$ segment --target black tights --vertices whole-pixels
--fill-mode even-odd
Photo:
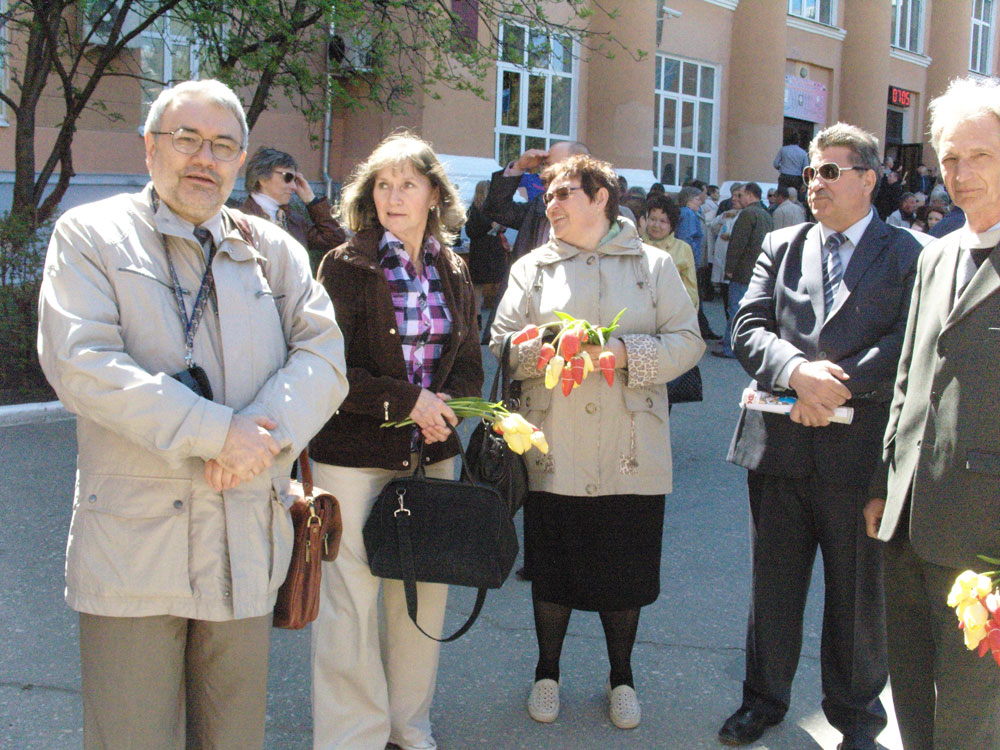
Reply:
[[[559,680],[559,664],[562,647],[572,611],[570,607],[550,602],[533,600],[536,634],[539,646],[539,657],[535,675],[535,680],[546,679]],[[610,678],[611,688],[624,684],[634,688],[631,666],[631,654],[636,637],[640,608],[625,610],[599,612],[604,630],[611,669]]]

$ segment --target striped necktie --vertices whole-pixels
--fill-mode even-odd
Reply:
[[[833,306],[835,296],[843,275],[843,269],[838,249],[847,238],[837,231],[829,236],[823,246],[823,280],[825,312],[828,316]]]

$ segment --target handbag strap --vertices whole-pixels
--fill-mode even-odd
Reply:
[[[475,484],[472,474],[468,466],[466,454],[460,437],[455,426],[446,423],[451,432],[451,436],[458,448],[458,454],[461,459],[461,470],[459,480],[469,484]],[[426,444],[421,434],[419,442],[420,444],[417,463],[413,473],[413,477],[423,478],[425,474],[424,464]]]
[[[450,636],[443,638],[436,638],[425,631],[417,621],[418,601],[412,545],[410,534],[410,513],[408,509],[401,508],[394,513],[397,533],[397,541],[401,564],[404,577],[403,582],[408,615],[413,623],[422,634],[431,639],[443,643],[454,641],[466,633],[477,619],[484,605],[487,593],[487,588],[478,588],[475,604],[471,613],[464,624]]]
[[[308,454],[308,448],[306,447],[301,452],[298,459],[299,472],[302,479],[303,487],[306,498],[313,498],[313,479]]]
[[[499,359],[499,364],[494,376],[493,382],[490,391],[490,402],[497,402],[498,394],[506,407],[510,408],[509,402],[511,393],[510,358],[510,352],[512,339],[517,332],[509,334],[504,338]]]

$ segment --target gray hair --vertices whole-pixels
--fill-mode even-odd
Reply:
[[[145,122],[144,132],[159,131],[162,117],[168,106],[176,100],[183,98],[201,98],[230,111],[236,118],[239,124],[241,136],[241,146],[245,150],[248,144],[248,128],[242,104],[232,89],[220,81],[212,79],[186,81],[162,90],[151,106]]]
[[[813,139],[809,146],[809,153],[810,159],[816,158],[820,152],[828,148],[843,147],[851,151],[850,161],[852,166],[862,167],[875,171],[878,176],[881,163],[879,156],[879,142],[876,136],[855,126],[843,122],[839,122],[820,131]]]
[[[733,182],[730,186],[730,195],[732,195],[737,191],[743,189],[743,183]]]
[[[293,157],[287,153],[270,147],[260,147],[246,163],[245,185],[248,192],[259,192],[259,183],[270,176],[278,167],[285,167],[294,172],[298,171],[297,165]]]
[[[952,80],[945,92],[931,101],[928,108],[932,146],[940,154],[939,146],[945,125],[952,122],[976,118],[990,113],[1000,121],[1000,81],[994,78],[986,79],[969,76]]]
[[[418,173],[426,176],[439,192],[440,205],[429,213],[427,228],[445,248],[451,245],[465,220],[465,207],[456,189],[447,176],[431,145],[413,133],[405,131],[391,135],[382,141],[365,161],[357,166],[342,190],[341,218],[353,232],[380,226],[373,196],[375,177],[381,169],[409,162]]]
[[[686,207],[687,205],[692,199],[700,196],[702,192],[700,188],[688,186],[681,188],[678,195],[678,205],[682,208]]]

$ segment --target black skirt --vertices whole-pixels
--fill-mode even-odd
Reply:
[[[665,499],[663,495],[618,495],[595,497],[570,496],[532,491],[526,497],[524,530],[526,559],[529,563],[533,599],[589,611],[613,611],[639,608],[655,601],[659,594],[661,546]]]

